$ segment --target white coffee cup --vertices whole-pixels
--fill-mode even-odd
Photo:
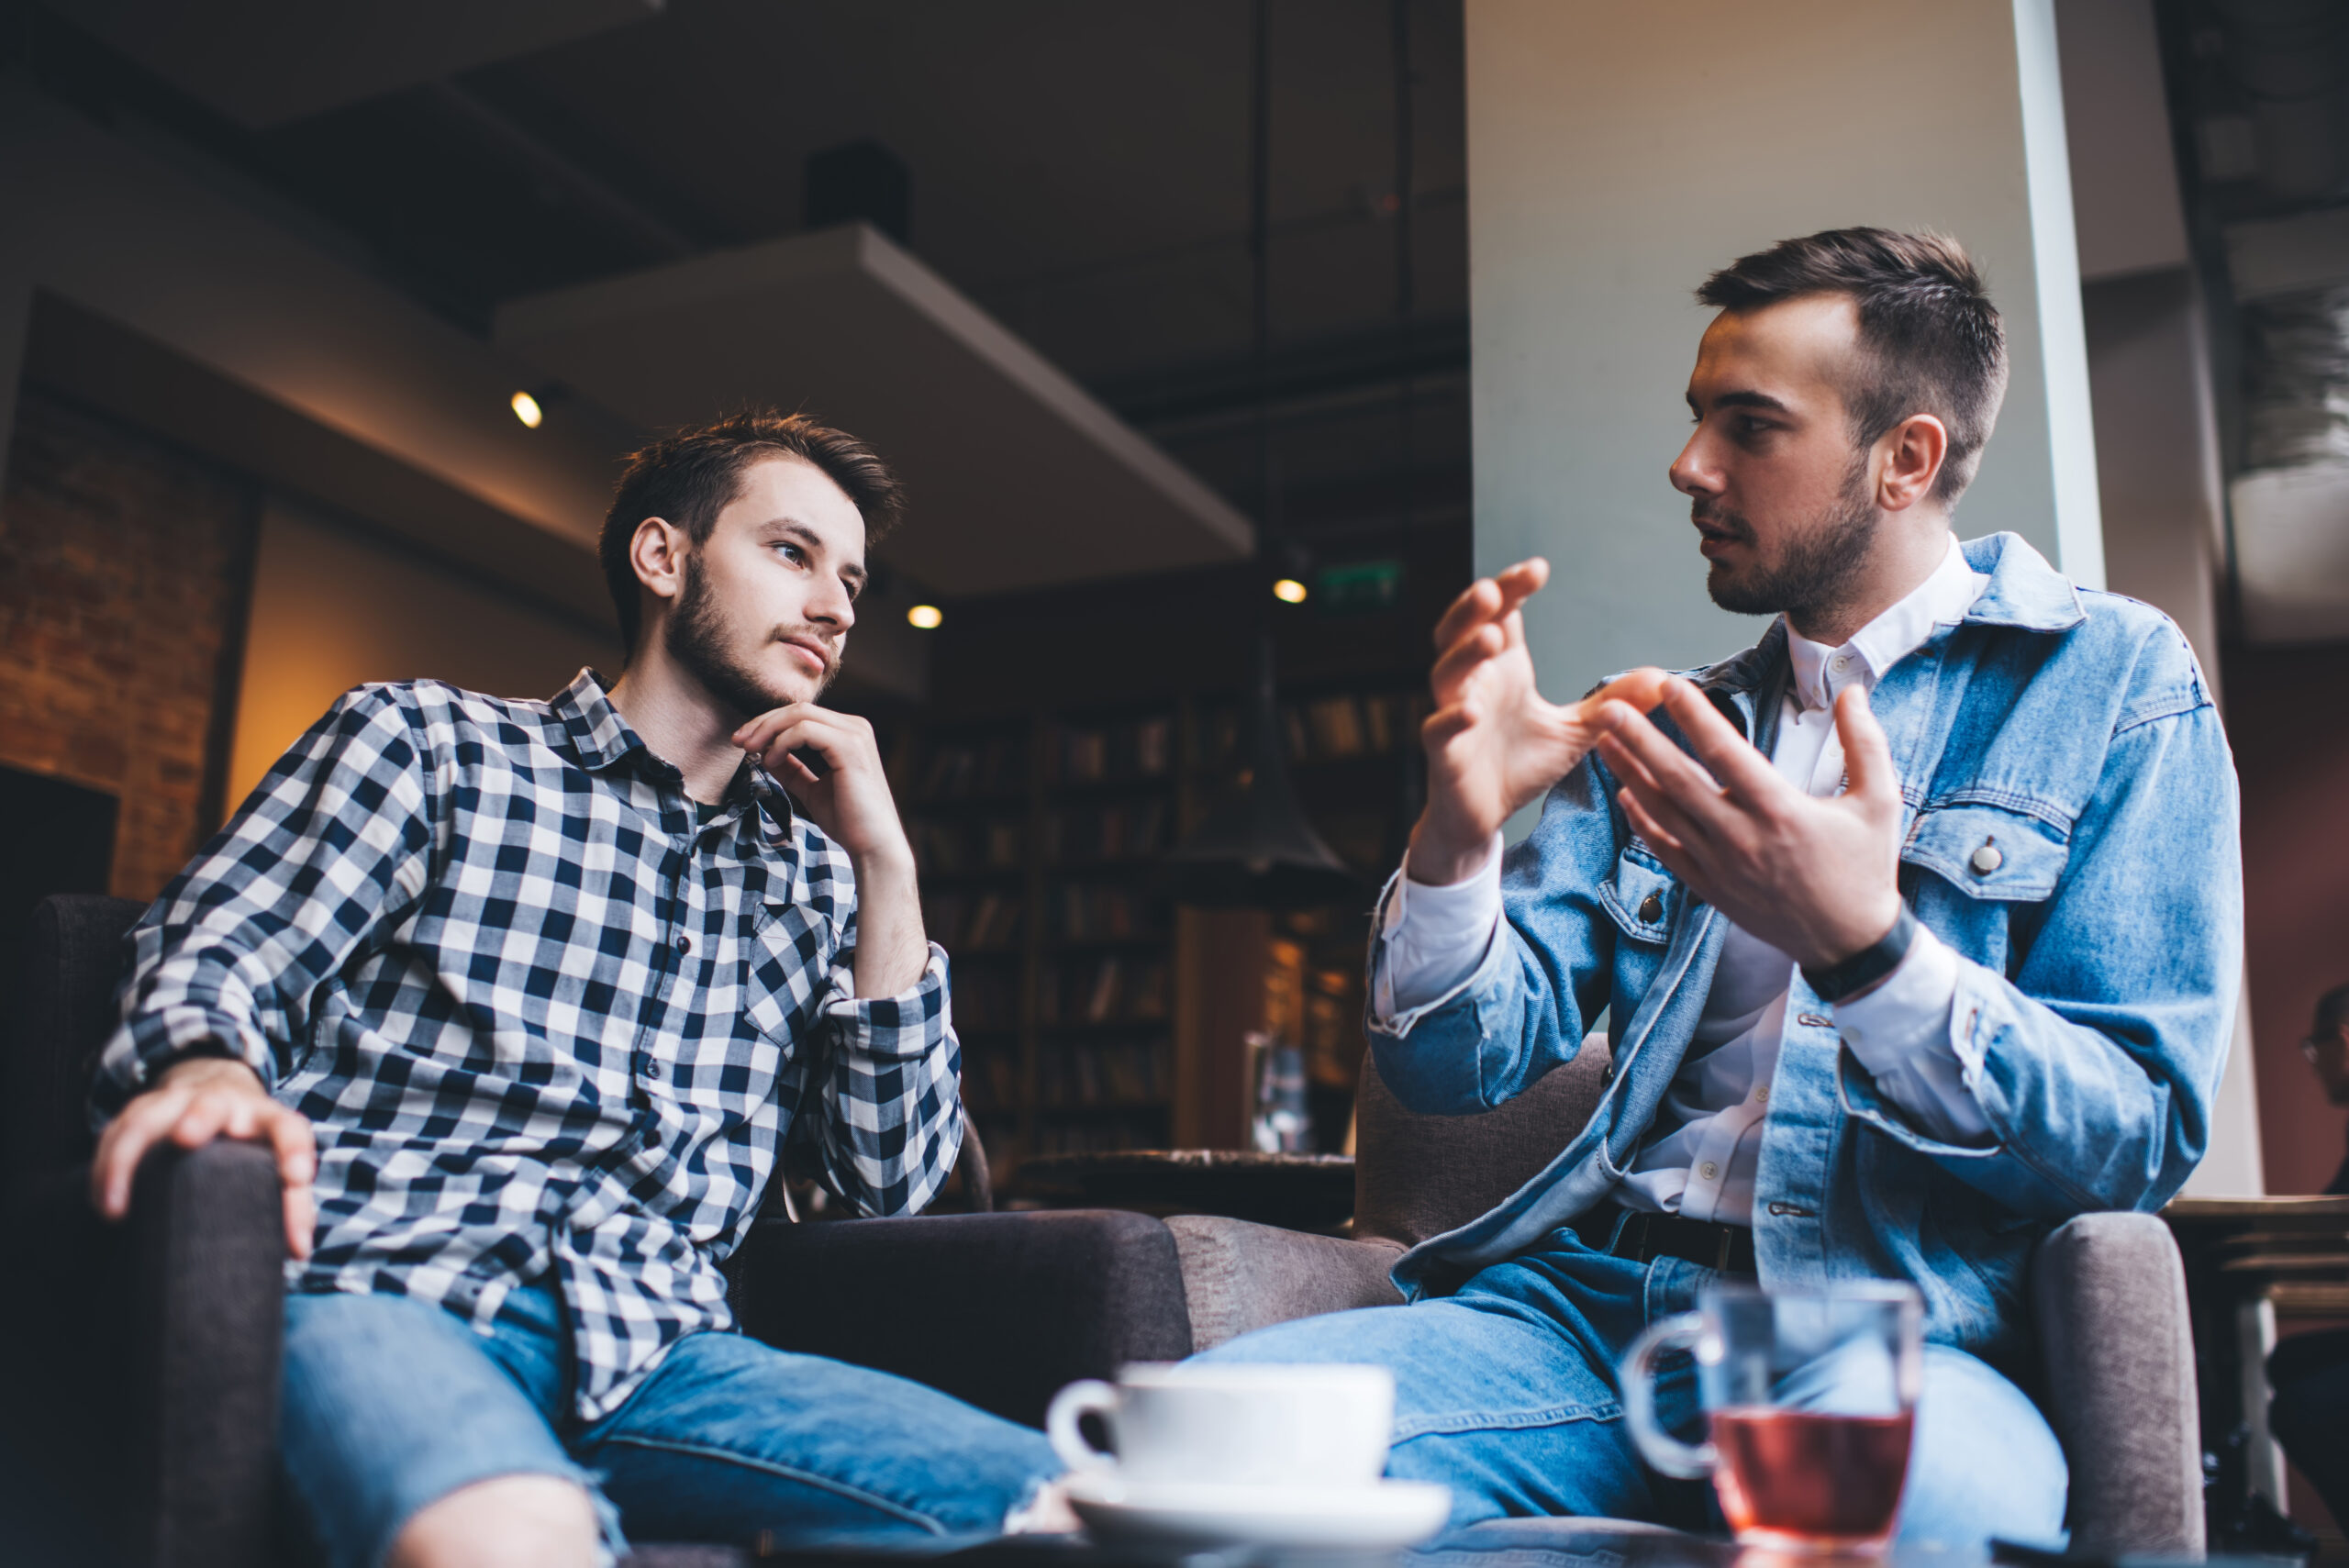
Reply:
[[[1103,1473],[1146,1484],[1233,1485],[1325,1489],[1375,1485],[1384,1471],[1394,1423],[1394,1381],[1389,1370],[1366,1364],[1131,1363],[1120,1369],[1116,1385],[1089,1379],[1070,1385],[1058,1393],[1047,1412],[1047,1432],[1058,1455],[1074,1472]],[[1099,1413],[1109,1429],[1115,1454],[1095,1448],[1081,1433],[1078,1421],[1085,1413]]]

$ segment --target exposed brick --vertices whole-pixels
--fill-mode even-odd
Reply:
[[[0,762],[120,794],[113,890],[123,896],[152,898],[216,824],[197,820],[219,658],[227,642],[254,507],[250,482],[27,389],[20,397],[0,510]]]

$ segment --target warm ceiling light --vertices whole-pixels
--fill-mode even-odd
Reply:
[[[533,429],[540,428],[543,421],[543,410],[538,399],[529,392],[518,390],[511,396],[510,405],[516,417],[526,428]]]
[[[1274,583],[1272,591],[1275,596],[1284,602],[1294,605],[1303,603],[1308,597],[1308,590],[1302,582],[1293,578],[1284,578]]]
[[[942,622],[942,611],[935,605],[918,604],[909,607],[907,613],[907,620],[912,627],[926,630],[938,628]]]

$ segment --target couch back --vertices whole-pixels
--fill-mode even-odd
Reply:
[[[1606,1035],[1592,1034],[1572,1062],[1553,1071],[1507,1104],[1481,1114],[1453,1117],[1411,1113],[1384,1085],[1372,1057],[1364,1057],[1357,1102],[1355,1236],[1414,1244],[1467,1223],[1497,1205],[1539,1173],[1585,1127],[1604,1089],[1611,1057]]]
[[[123,938],[145,909],[137,902],[96,895],[60,895],[45,899],[36,910],[28,951],[11,957],[19,964],[6,1043],[0,1045],[0,1106],[5,1106],[5,1132],[0,1132],[0,1166],[11,1178],[60,1170],[88,1158],[95,1144],[84,1107],[95,1062],[117,1020],[117,995],[128,962]]]

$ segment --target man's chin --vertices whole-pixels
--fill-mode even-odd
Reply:
[[[1752,572],[1741,572],[1727,562],[1715,561],[1709,571],[1706,585],[1711,600],[1719,607],[1732,614],[1750,615],[1775,614],[1780,606],[1762,601],[1769,595],[1756,592]]]

